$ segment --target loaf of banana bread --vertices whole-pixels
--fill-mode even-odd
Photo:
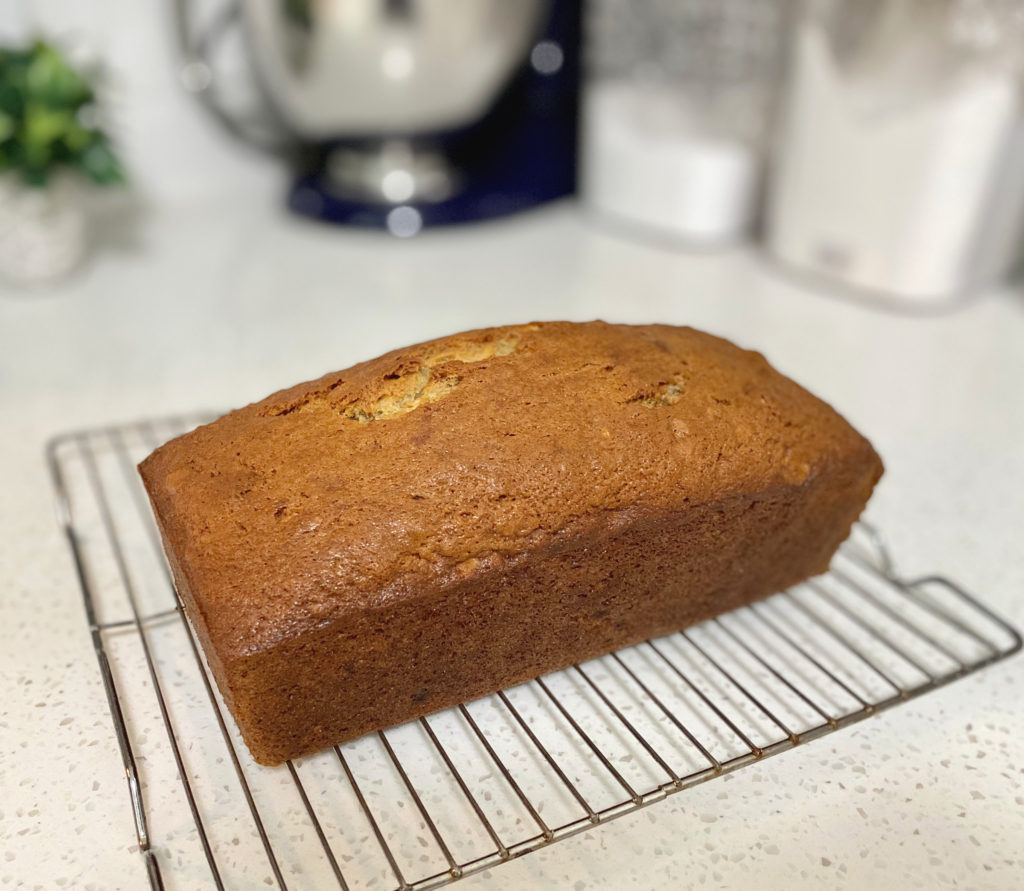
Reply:
[[[747,604],[823,571],[866,503],[883,467],[870,444],[830,407],[772,369],[762,356],[690,328],[593,324],[538,323],[474,331],[413,346],[274,394],[161,446],[140,465],[182,601],[222,693],[254,758],[272,765],[443,708]]]

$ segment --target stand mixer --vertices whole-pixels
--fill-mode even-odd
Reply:
[[[579,0],[232,0],[200,23],[189,0],[174,0],[183,59],[182,81],[234,135],[284,156],[298,172],[288,203],[299,214],[341,223],[386,227],[396,235],[412,235],[424,225],[484,219],[528,207],[573,191],[579,13]],[[231,96],[223,61],[233,39],[244,47],[245,78],[257,85],[258,98],[247,103]]]

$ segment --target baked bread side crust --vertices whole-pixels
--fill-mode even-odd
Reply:
[[[871,445],[824,403],[770,368],[763,358],[701,332],[667,326],[541,323],[461,334],[408,348],[273,395],[165,445],[141,465],[178,588],[213,672],[252,753],[260,763],[278,763],[696,622],[785,588],[822,571],[860,513],[883,469]]]

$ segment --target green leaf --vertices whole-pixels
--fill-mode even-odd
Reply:
[[[79,163],[82,170],[90,179],[99,184],[111,184],[124,182],[124,173],[116,157],[108,145],[102,141],[96,141],[82,153]]]
[[[75,125],[73,114],[66,110],[56,110],[37,104],[33,104],[26,107],[23,129],[24,139],[30,145],[47,145],[60,139]]]
[[[23,172],[23,181],[28,185],[36,187],[43,187],[48,183],[49,173],[46,169],[28,169]]]
[[[17,129],[17,123],[14,117],[0,110],[0,142],[6,141],[9,138],[14,135]]]
[[[20,119],[24,105],[24,92],[19,89],[13,78],[7,77],[4,72],[0,72],[0,111]]]
[[[52,47],[40,43],[37,53],[29,64],[26,73],[26,88],[29,95],[54,107],[69,106],[76,106],[86,101],[90,93],[89,88],[83,80]]]
[[[63,141],[69,152],[76,154],[82,152],[90,143],[95,138],[94,134],[77,124],[77,122],[73,122],[64,135]]]

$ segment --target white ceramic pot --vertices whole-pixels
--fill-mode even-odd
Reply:
[[[0,277],[11,283],[21,285],[35,285],[51,283],[69,274],[83,260],[86,244],[86,214],[83,190],[78,180],[69,175],[55,175],[45,187],[28,186],[15,174],[0,175]]]

